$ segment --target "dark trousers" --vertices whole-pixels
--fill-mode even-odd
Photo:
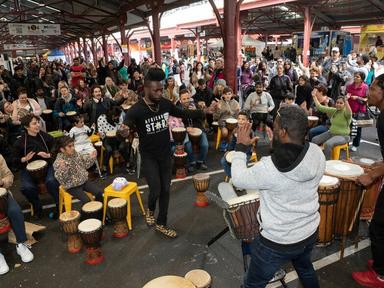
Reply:
[[[37,183],[33,180],[28,171],[25,168],[21,170],[21,192],[33,206],[34,210],[38,213],[42,208],[39,197],[39,189]],[[45,180],[45,184],[47,188],[49,194],[53,197],[56,204],[58,207],[59,191],[59,182],[55,179],[54,174],[53,166],[48,164],[48,169],[47,174]]]
[[[118,150],[123,157],[127,164],[129,160],[129,159],[127,151],[128,151],[127,144],[122,140],[117,139],[119,138],[114,137],[110,138],[106,137],[103,141],[103,145],[105,149],[104,153],[103,166],[109,167],[108,166],[108,162],[113,152],[114,151]]]
[[[244,288],[264,288],[273,277],[276,271],[286,263],[291,261],[302,283],[304,288],[320,288],[316,274],[311,261],[311,252],[314,246],[316,240],[315,236],[312,242],[290,250],[284,251],[280,251],[273,249],[266,245],[261,240],[259,235],[251,244],[251,260],[244,284]]]
[[[373,267],[376,273],[384,277],[384,186],[380,192],[380,193],[376,203],[375,210],[372,220],[370,224],[369,231],[371,243],[371,249],[372,255],[374,262]]]
[[[101,187],[96,183],[92,182],[88,180],[84,184],[66,190],[70,194],[81,201],[82,205],[86,203],[91,201],[88,197],[85,192],[88,192],[95,196],[96,201],[99,201],[103,203],[103,188]]]
[[[27,241],[27,239],[25,230],[24,217],[20,207],[13,197],[10,195],[8,195],[8,208],[7,215],[12,226],[12,228],[16,237],[17,244],[18,243],[22,243],[26,241]]]
[[[362,127],[358,127],[357,129],[357,133],[353,140],[353,146],[358,147],[359,147],[361,139],[362,131]]]
[[[159,211],[157,219],[157,224],[162,225],[167,225],[167,218],[169,202],[170,194],[171,170],[171,156],[162,158],[160,159],[147,154],[142,153],[143,169],[145,177],[149,187],[148,206],[149,211],[155,211],[156,207],[157,201],[159,202]]]

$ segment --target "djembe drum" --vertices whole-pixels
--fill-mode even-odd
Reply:
[[[54,127],[53,110],[49,109],[46,109],[42,111],[42,117],[46,124],[47,132],[55,130],[54,129]]]
[[[200,141],[202,133],[202,130],[198,128],[190,128],[186,131],[188,131],[189,138],[190,140],[192,145],[192,149],[194,153],[199,153],[200,147]]]
[[[185,152],[182,154],[177,154],[175,151],[174,156],[174,162],[176,170],[176,179],[182,179],[186,177],[187,176],[185,167],[187,159],[187,153]]]
[[[244,241],[252,241],[259,233],[259,225],[257,217],[258,210],[260,205],[259,197],[259,193],[257,191],[253,191],[253,193],[249,193],[245,195],[233,198],[226,201],[230,207],[225,210],[225,215],[232,230],[235,237]]]
[[[87,250],[87,255],[85,263],[92,265],[96,265],[102,263],[104,259],[101,249],[101,244],[100,244],[102,236],[102,222],[97,219],[88,219],[81,222],[78,226],[78,230],[81,238]]]
[[[45,179],[47,174],[48,168],[48,163],[44,160],[36,160],[27,164],[26,169],[30,175],[33,180],[37,183],[39,188],[39,192],[42,194],[46,193],[47,191],[45,184]]]
[[[238,121],[234,118],[229,118],[225,120],[226,127],[228,131],[227,142],[228,143],[230,143],[233,131],[237,126],[238,125]]]
[[[310,129],[317,126],[319,119],[319,117],[315,116],[308,116],[308,128]]]
[[[97,201],[91,201],[87,203],[85,203],[82,207],[82,220],[90,219],[93,218],[102,221],[103,210],[102,212],[103,205],[101,202]]]
[[[186,135],[186,129],[182,127],[175,127],[177,128],[173,128],[171,132],[172,132],[172,136],[176,145],[175,155],[176,154],[183,154],[184,152],[184,143],[183,145]]]
[[[190,281],[194,284],[196,288],[209,288],[211,284],[212,280],[210,275],[209,274],[209,273],[204,270],[200,269],[195,269],[190,271],[183,277],[186,279]]]
[[[115,130],[111,130],[113,131],[107,131],[106,133],[106,137],[111,138],[115,138],[117,135],[117,131]]]
[[[224,158],[229,165],[231,166],[232,162],[233,156],[235,152],[234,150],[230,151],[225,152],[224,157]]]
[[[190,281],[182,277],[170,275],[168,276],[162,276],[154,279],[144,285],[143,288],[196,288],[196,286]]]
[[[318,238],[317,242],[319,246],[327,246],[331,244],[334,238],[334,231],[336,210],[336,206],[339,194],[340,188],[340,182],[338,178],[324,175],[321,180],[319,184],[318,192],[319,196],[319,208],[320,218]]]
[[[78,232],[78,226],[80,222],[80,213],[77,211],[73,210],[71,211],[65,212],[61,214],[59,218],[61,226],[63,230],[67,235],[68,239],[67,240],[67,248],[69,253],[77,253],[81,251],[82,246],[82,242],[80,236]]]
[[[212,127],[214,131],[214,133],[218,134],[216,133],[218,133],[219,125],[217,121],[213,121],[215,122],[212,122]]]
[[[364,195],[362,186],[356,182],[357,177],[363,174],[364,170],[360,166],[338,160],[328,160],[326,164],[325,174],[330,176],[337,177],[340,181],[340,191],[336,207],[335,232],[335,237],[338,237],[342,239],[341,246],[341,259],[344,255],[344,247],[347,237],[353,229],[358,230],[359,219],[358,214],[360,210]]]
[[[361,210],[360,217],[361,220],[371,220],[373,216],[377,200],[381,190],[382,183],[383,177],[379,177],[373,184],[366,188],[366,192],[364,198]],[[352,157],[352,162],[362,167],[365,173],[369,173],[372,169],[373,165],[376,164],[374,160],[367,158],[358,158]]]
[[[8,191],[4,188],[0,188],[0,234],[6,233],[11,230],[11,225],[9,221],[7,216],[8,206]]]
[[[207,191],[209,187],[210,177],[208,174],[204,173],[198,173],[192,177],[193,182],[195,190],[196,190],[196,197],[195,206],[200,207],[204,207],[209,205],[207,197],[205,196],[205,192]]]
[[[111,218],[114,223],[113,229],[114,229],[113,237],[118,238],[123,238],[127,236],[128,236],[128,229],[126,217],[127,217],[127,200],[119,198],[114,198],[108,202],[108,208]]]
[[[66,114],[66,116],[71,123],[74,123],[74,119],[77,114],[77,112],[75,111],[68,111]]]

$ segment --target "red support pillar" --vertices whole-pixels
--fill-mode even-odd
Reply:
[[[237,41],[236,40],[237,45],[236,50],[237,48],[237,64],[241,66],[242,64],[242,56],[241,52],[242,42],[242,32],[240,24],[239,24],[236,31]]]
[[[80,38],[77,39],[77,43],[78,49],[77,48],[78,55],[81,59],[81,47]]]
[[[76,58],[75,50],[75,46],[74,43],[71,43],[71,49],[72,61],[73,63],[73,59]]]
[[[171,38],[171,55],[172,57],[175,53],[175,39],[173,34],[172,36],[168,36]]]
[[[96,68],[98,65],[98,59],[96,50],[95,39],[93,37],[89,40],[91,40],[91,47],[93,59],[93,62]]]
[[[310,8],[309,6],[305,6],[304,9],[304,39],[302,55],[304,67],[309,65],[309,61],[308,56],[309,58],[310,39],[312,30],[311,17],[310,12]]]
[[[236,33],[237,28],[238,30],[239,22],[237,21],[240,17],[236,17],[236,13],[237,1],[231,0],[224,0],[224,28],[225,32],[224,43],[224,78],[226,81],[228,86],[232,88],[235,92],[237,87],[236,75],[237,61],[237,46],[236,42],[237,40]]]
[[[127,66],[129,62],[129,55],[128,40],[126,36],[125,29],[125,24],[127,21],[127,17],[126,13],[124,13],[120,15],[120,34],[121,42],[122,54],[124,58],[124,62]]]
[[[102,37],[103,55],[104,53],[105,63],[107,63],[109,61],[108,56],[108,51],[107,40],[105,34],[103,34]]]
[[[199,34],[197,27],[196,29],[196,52],[197,62],[200,62],[201,60],[201,54],[200,37],[200,32]]]
[[[157,64],[161,65],[162,60],[161,57],[160,35],[160,19],[159,15],[160,11],[159,6],[157,6],[153,8],[152,13],[152,18],[153,26],[152,35],[153,55],[154,60]]]
[[[86,38],[84,37],[82,38],[83,42],[83,49],[84,59],[87,64],[89,62],[88,51],[87,47]]]

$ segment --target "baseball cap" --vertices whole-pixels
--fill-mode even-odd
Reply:
[[[337,47],[333,47],[332,50],[332,52],[336,51],[334,52],[340,52],[339,48]]]

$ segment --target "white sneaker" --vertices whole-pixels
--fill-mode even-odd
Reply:
[[[9,270],[9,266],[8,266],[6,261],[5,260],[4,256],[0,253],[0,275],[6,274]]]
[[[351,151],[356,152],[357,151],[357,147],[355,146],[351,146],[350,149]]]
[[[34,258],[34,256],[30,250],[28,249],[32,248],[28,245],[23,243],[20,243],[16,245],[16,249],[17,253],[21,258],[21,260],[25,263],[31,262]]]

